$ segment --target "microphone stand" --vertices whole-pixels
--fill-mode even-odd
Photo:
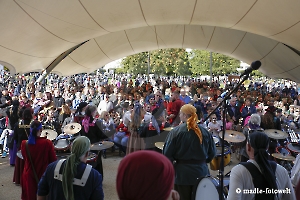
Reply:
[[[226,119],[226,101],[241,85],[244,81],[248,79],[250,74],[248,72],[240,81],[223,99],[209,115],[205,118],[204,122],[209,119],[209,118],[223,103],[223,122],[222,137],[220,138],[221,142],[221,164],[219,172],[219,199],[222,200],[224,199],[223,193],[224,193],[223,189],[224,185],[224,155],[224,139],[225,135]]]

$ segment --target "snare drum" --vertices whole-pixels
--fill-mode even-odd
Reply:
[[[291,153],[295,158],[300,152],[300,145],[299,144],[295,144],[289,143],[287,146],[288,150],[289,149]]]
[[[219,200],[219,181],[212,177],[205,177],[200,179],[199,180],[199,181],[196,185],[193,190],[192,197],[192,199],[197,200]],[[226,196],[223,192],[223,199],[226,199]]]
[[[279,153],[283,155],[291,155],[290,151],[286,148],[281,146],[277,147],[276,148],[276,153]]]
[[[214,158],[210,163],[210,169],[213,170],[219,170],[221,166],[221,157],[222,147],[218,146],[216,148],[217,150],[216,157],[214,157]],[[230,160],[231,160],[230,149],[228,146],[225,146],[224,149],[224,167],[229,164]]]
[[[70,140],[66,139],[60,139],[58,140],[57,140],[54,146],[54,149],[57,151],[66,151],[70,149],[71,145],[71,144]]]

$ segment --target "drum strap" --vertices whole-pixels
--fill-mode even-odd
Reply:
[[[74,178],[73,181],[73,185],[81,186],[84,187],[86,183],[90,173],[92,169],[92,166],[88,164],[87,164],[84,172],[81,178],[82,179],[78,179]],[[60,172],[60,169],[62,165],[65,161],[67,159],[63,159],[59,160],[55,168],[54,173],[54,179],[56,179],[62,181],[62,174],[58,173]]]
[[[244,166],[250,173],[251,174],[253,183],[255,188],[258,188],[264,190],[268,187],[268,184],[257,167],[252,163],[250,162],[241,162],[240,164]],[[268,194],[264,193],[260,194],[256,194],[255,197],[256,200],[262,199],[263,200],[269,199],[268,196]],[[269,162],[274,173],[275,175],[277,164],[277,163],[273,161],[269,161]]]

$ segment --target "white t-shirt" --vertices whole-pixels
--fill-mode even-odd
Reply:
[[[250,172],[242,165],[238,165],[232,168],[230,175],[229,193],[228,194],[227,200],[252,200],[255,198],[255,194],[243,194],[243,189],[250,189],[254,190],[254,186]],[[282,200],[296,200],[296,199],[293,187],[287,171],[282,166],[277,164],[275,176],[276,176],[276,182],[279,190],[280,189],[284,189],[289,188],[290,190],[290,194],[278,194],[278,199],[275,194],[275,200],[279,199]],[[252,162],[259,170],[259,167],[255,160],[250,160],[247,162]],[[236,191],[238,187],[241,191],[240,193],[236,192]]]

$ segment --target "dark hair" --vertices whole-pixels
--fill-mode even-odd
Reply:
[[[84,102],[80,102],[77,108],[75,113],[79,113],[83,111],[81,110],[89,104],[85,102]]]
[[[272,168],[268,160],[268,156],[267,149],[269,145],[269,138],[265,133],[261,132],[254,132],[249,135],[248,140],[249,143],[254,150],[254,158],[258,165],[261,170],[263,176],[268,183],[271,189],[277,189],[276,179],[275,176],[275,172],[273,172]]]
[[[48,100],[52,100],[52,94],[49,92],[45,92],[46,95]]]
[[[41,122],[40,122],[37,120],[33,121],[30,125],[30,130],[33,136],[36,137],[37,137],[37,133],[40,129],[38,128],[41,126]]]
[[[85,111],[85,116],[89,117],[90,118],[89,122],[92,123],[94,119],[92,115],[93,112],[97,110],[97,107],[92,105],[88,105]]]
[[[31,115],[33,115],[33,111],[32,108],[25,108],[25,109],[22,114],[22,119],[24,120],[28,120],[28,121],[32,120],[33,116]]]

